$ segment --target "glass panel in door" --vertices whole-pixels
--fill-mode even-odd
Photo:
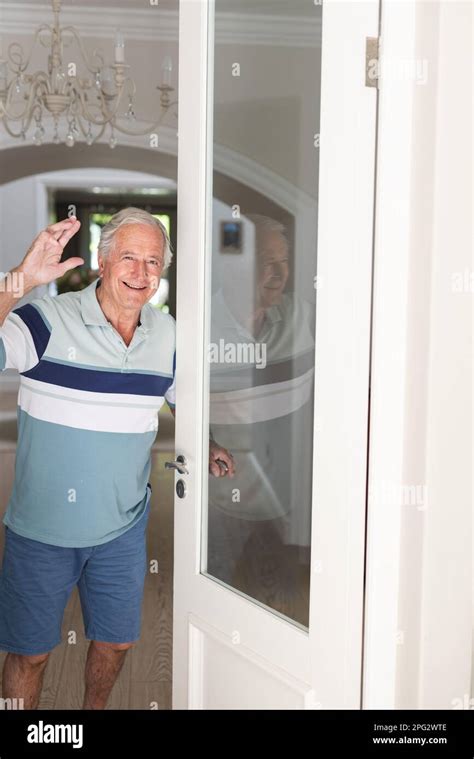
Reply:
[[[275,0],[216,0],[212,46],[214,89],[211,107],[213,127],[212,173],[208,178],[210,210],[207,234],[210,269],[206,308],[208,348],[205,406],[209,409],[209,430],[215,442],[232,454],[236,475],[216,477],[204,472],[202,572],[301,626],[308,626],[310,577],[313,432],[313,393],[315,350],[315,323],[321,33],[322,6],[303,0],[282,3]]]

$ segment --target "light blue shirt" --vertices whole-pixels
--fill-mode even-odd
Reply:
[[[17,534],[42,542],[65,547],[81,547],[102,544],[124,533],[138,521],[146,508],[151,464],[151,449],[158,430],[158,412],[165,400],[173,407],[175,403],[175,319],[147,303],[142,309],[139,322],[129,347],[107,320],[96,297],[97,280],[82,291],[39,298],[11,312],[0,329],[0,369],[16,368],[21,376],[18,400],[18,439],[14,485],[3,522]]]

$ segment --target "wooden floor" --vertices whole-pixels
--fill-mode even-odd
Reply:
[[[160,429],[157,440],[158,444],[153,453],[151,482],[153,490],[147,534],[148,561],[158,560],[158,573],[149,572],[146,579],[142,618],[142,631],[140,640],[127,653],[124,665],[110,697],[107,709],[171,709],[172,684],[172,602],[173,572],[173,498],[174,476],[172,471],[163,469],[165,460],[174,459],[173,440],[173,420],[166,417],[162,421],[160,412]],[[81,709],[84,691],[83,673],[89,641],[85,639],[79,596],[76,587],[71,596],[64,615],[62,631],[63,642],[53,650],[46,668],[39,709]],[[76,644],[67,643],[69,631],[76,631]],[[6,652],[0,652],[0,682]]]

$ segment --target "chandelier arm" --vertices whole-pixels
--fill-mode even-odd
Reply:
[[[92,67],[92,63],[84,47],[84,44],[77,31],[74,26],[67,26],[61,28],[60,33],[61,42],[63,35],[66,32],[72,34],[78,45],[82,58],[83,62],[90,73],[96,74],[101,70]],[[94,50],[92,58],[97,58],[104,65],[104,59],[102,55],[96,50]]]
[[[116,119],[118,112],[120,105],[121,107],[123,97],[125,93],[125,86],[128,79],[125,79],[121,84],[117,86],[117,92],[115,96],[115,101],[114,105],[113,110],[108,110],[106,111],[109,117],[108,121],[111,123]],[[101,101],[106,105],[103,96]],[[133,84],[133,80],[129,79],[131,80]]]
[[[38,107],[36,103],[29,111],[26,121],[22,123],[22,132],[26,133],[28,130],[31,124],[34,115],[35,109]]]
[[[26,121],[26,126],[27,127],[23,126],[23,130],[26,134],[34,117],[37,122],[38,127],[41,122],[42,114],[42,106],[40,102],[35,102],[29,113],[27,123]],[[39,112],[39,118],[36,117],[35,113]]]
[[[87,138],[87,133],[84,128],[81,115],[78,112],[77,117],[77,118],[79,125],[79,127],[84,137]],[[96,137],[94,137],[93,142],[95,143],[101,137],[105,130],[106,126],[106,124],[104,124],[99,131]]]
[[[121,126],[114,120],[113,125],[114,129],[122,133],[132,136],[144,136],[149,134],[160,125],[163,119],[166,114],[168,109],[160,116],[158,120],[148,126],[143,130],[133,131]]]
[[[31,108],[33,100],[37,97],[37,87],[48,83],[47,77],[45,73],[40,71],[35,74],[33,80],[30,85],[29,97],[24,109],[21,114],[16,115],[9,112],[9,105],[11,105],[11,94],[14,82],[12,81],[8,89],[5,104],[0,103],[0,111],[9,120],[15,122],[22,121]]]
[[[22,130],[18,133],[14,133],[11,129],[8,123],[3,116],[1,120],[2,120],[5,130],[11,137],[16,138],[21,138],[22,134]]]
[[[129,97],[131,95],[132,98],[135,97],[137,90],[135,82],[133,78],[129,76],[125,78],[123,85],[123,89],[125,92],[125,87],[127,83],[131,83],[131,93],[129,93]]]
[[[92,115],[87,107],[85,102],[84,95],[81,91],[77,91],[78,93],[82,108],[83,117],[96,126],[105,126],[110,123],[110,119],[102,120],[98,120]]]
[[[113,111],[107,111],[107,118],[104,120],[96,120],[88,109],[85,99],[85,93],[79,88],[75,91],[79,96],[82,107],[82,111],[85,118],[95,125],[98,126],[106,125],[113,122],[115,120],[119,106],[120,105],[123,93],[123,87],[121,87],[117,95],[115,106]],[[101,97],[101,101],[102,107],[106,105],[103,97]],[[102,113],[104,113],[104,108],[102,108]]]
[[[39,37],[42,32],[47,31],[51,34],[51,41],[53,36],[53,28],[49,25],[43,23],[36,31],[33,38],[33,41],[30,47],[28,56],[25,62],[23,59],[23,48],[19,43],[13,42],[8,46],[7,53],[8,58],[12,72],[16,74],[22,74],[28,67]],[[10,50],[16,46],[20,48],[22,55],[20,63],[15,63]],[[48,47],[52,47],[50,43]]]

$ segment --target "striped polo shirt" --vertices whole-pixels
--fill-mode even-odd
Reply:
[[[139,324],[128,347],[102,311],[96,295],[99,279],[81,291],[39,298],[12,311],[0,329],[0,370],[14,368],[21,374],[18,400],[18,437],[14,485],[3,522],[16,533],[41,542],[66,547],[94,546],[112,540],[134,526],[146,509],[151,465],[151,449],[158,430],[158,412],[165,399],[172,408],[175,402],[175,319],[146,303],[141,310]]]

